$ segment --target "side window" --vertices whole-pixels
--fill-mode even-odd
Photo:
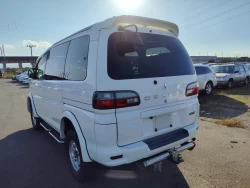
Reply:
[[[203,72],[206,74],[208,74],[212,72],[209,68],[205,67],[203,67]]]
[[[249,71],[249,69],[248,65],[243,65],[246,71]]]
[[[44,74],[46,64],[47,60],[47,52],[46,54],[42,56],[42,57],[39,61],[37,65],[37,70],[38,68],[37,75],[37,79],[42,79]]]
[[[90,39],[89,36],[84,36],[72,40],[70,43],[66,61],[65,68],[65,78],[68,80],[80,81],[85,79],[87,75],[87,68],[88,56]]]
[[[195,67],[197,75],[201,75],[204,74],[201,67]]]
[[[238,66],[235,66],[234,69],[234,73],[236,71],[240,71]]]
[[[246,71],[244,70],[243,66],[240,65],[239,68],[240,68],[240,72],[243,73]]]
[[[52,48],[49,53],[46,67],[45,72],[45,79],[50,80],[58,80],[63,79],[64,72],[64,68],[66,57],[67,52],[69,44],[69,42],[67,42]]]

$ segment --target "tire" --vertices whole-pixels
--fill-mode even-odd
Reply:
[[[211,82],[208,82],[205,87],[205,94],[207,95],[211,95],[213,90],[213,86]]]
[[[230,90],[231,89],[233,88],[233,81],[231,80],[229,80],[227,86]]]
[[[71,173],[73,176],[77,181],[82,183],[88,181],[92,178],[94,173],[93,172],[92,163],[87,163],[83,162],[82,157],[81,150],[77,134],[76,133],[74,130],[69,130],[66,135],[67,140],[66,149],[69,159],[69,165]]]
[[[245,80],[244,84],[246,85],[244,86],[248,86],[249,84],[249,80],[248,76]]]
[[[41,121],[40,118],[35,117],[33,113],[33,109],[31,105],[31,111],[30,116],[31,114],[31,120],[33,129],[38,130],[42,130],[42,128],[40,124]]]

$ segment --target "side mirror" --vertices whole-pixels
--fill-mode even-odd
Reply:
[[[35,79],[35,75],[36,69],[35,68],[31,68],[28,70],[28,74],[29,78]]]
[[[29,78],[35,79],[39,79],[42,78],[43,74],[43,71],[39,69],[34,68],[30,68],[28,71],[28,74]]]
[[[234,71],[234,73],[239,73],[239,71]]]

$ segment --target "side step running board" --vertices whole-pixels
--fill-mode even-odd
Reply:
[[[190,142],[188,143],[187,143],[178,148],[171,150],[167,152],[154,157],[143,162],[144,166],[147,167],[154,164],[159,162],[163,160],[169,158],[167,157],[171,157],[176,154],[183,151],[188,149],[191,150],[195,147],[195,142]]]
[[[49,132],[50,130],[51,132],[51,129],[48,125],[47,126],[45,122],[39,124],[45,129],[45,130]]]
[[[65,139],[61,139],[60,136],[60,134],[49,125],[45,122],[43,120],[40,124],[49,134],[51,136],[59,143],[62,144],[60,143],[65,143]]]
[[[65,140],[59,139],[51,132],[48,133],[59,143],[65,143]]]

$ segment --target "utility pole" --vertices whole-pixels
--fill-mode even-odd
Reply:
[[[2,44],[2,48],[1,52],[3,55],[4,59],[3,64],[3,68],[4,72],[8,70],[6,70],[5,58],[4,45],[5,44]]]
[[[33,68],[33,64],[34,64],[32,60],[32,48],[37,46],[35,45],[27,45],[27,47],[29,47],[31,51],[31,63]]]

